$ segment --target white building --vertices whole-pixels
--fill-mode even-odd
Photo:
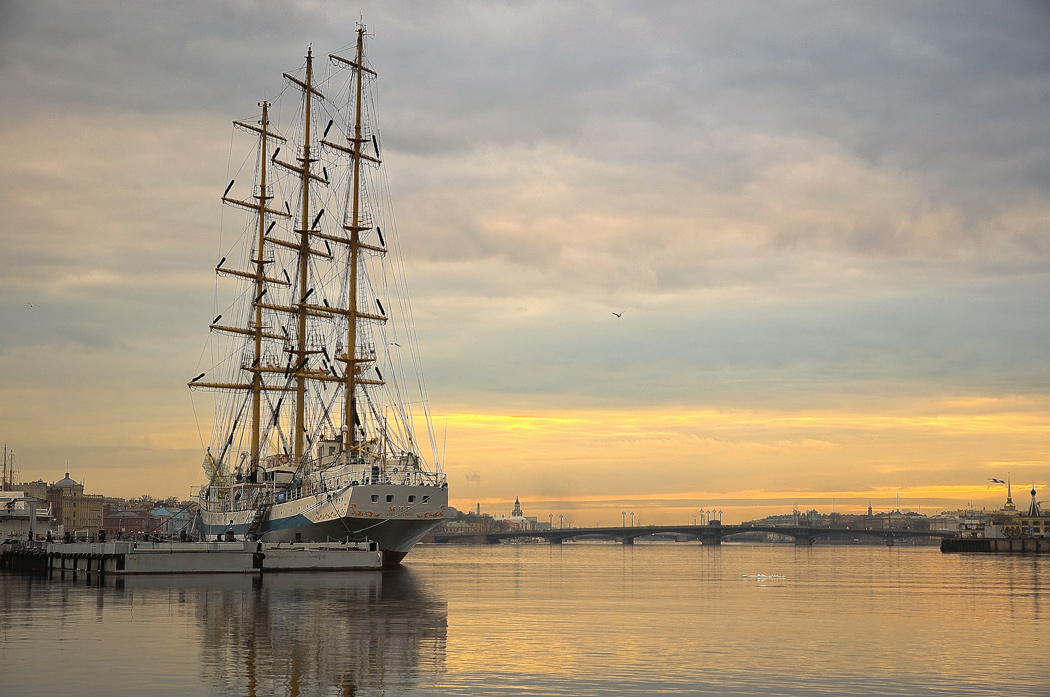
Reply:
[[[46,536],[51,520],[51,510],[49,506],[42,505],[34,497],[27,497],[23,491],[0,491],[0,542],[7,540],[27,540],[31,529],[35,529],[37,537]],[[36,523],[34,528],[31,522],[33,513],[35,513]]]
[[[513,510],[509,516],[493,516],[493,520],[507,523],[510,526],[522,530],[533,530],[540,529],[536,517],[524,516],[520,504],[519,499],[516,497]]]

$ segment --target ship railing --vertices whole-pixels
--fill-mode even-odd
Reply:
[[[335,466],[324,469],[320,473],[320,478],[326,489],[341,488],[345,486],[377,484],[384,484],[430,486],[440,486],[445,479],[444,474],[398,466],[394,467],[388,465],[385,469],[380,469],[375,477],[372,466]]]

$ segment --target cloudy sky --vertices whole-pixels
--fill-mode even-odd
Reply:
[[[431,400],[439,431],[447,430],[446,463],[453,505],[506,513],[516,495],[529,515],[611,525],[632,509],[643,524],[688,521],[700,508],[722,508],[729,523],[798,506],[849,511],[893,506],[929,511],[1004,500],[987,478],[1011,475],[1022,503],[1030,484],[1050,481],[1050,42],[1050,6],[1032,2],[484,2],[4,2],[0,6],[0,438],[16,451],[19,478],[58,480],[66,468],[93,493],[186,497],[201,480],[199,464],[211,414],[197,411],[186,387],[206,344],[233,119],[254,117],[257,102],[282,90],[281,72],[298,70],[308,45],[323,53],[350,45],[360,17],[370,28],[370,63],[379,70],[382,136]]]

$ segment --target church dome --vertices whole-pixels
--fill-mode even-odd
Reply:
[[[65,477],[54,484],[55,487],[64,487],[79,486],[79,483],[74,480],[70,478],[68,470],[65,474]]]

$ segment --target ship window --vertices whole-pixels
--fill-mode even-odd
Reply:
[[[430,498],[428,494],[427,496],[424,496],[422,500],[422,503],[429,503]]]
[[[387,495],[386,497],[386,501],[389,503],[393,501],[393,495]]]
[[[408,498],[408,502],[411,503],[415,502],[416,497],[414,495],[410,495]]]
[[[378,495],[373,494],[371,497],[371,500],[373,503],[378,502]]]

